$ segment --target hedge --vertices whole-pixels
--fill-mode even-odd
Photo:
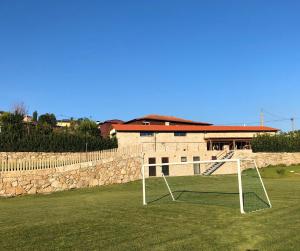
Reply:
[[[256,137],[252,140],[252,148],[253,152],[300,152],[300,132],[296,132],[292,133],[284,133],[276,135],[260,135]]]
[[[0,151],[3,152],[82,152],[86,151],[86,142],[88,151],[97,151],[106,149],[117,148],[117,143],[116,139],[109,139],[99,137],[87,136],[78,134],[64,133],[59,133],[55,132],[48,134],[34,133],[26,134],[10,133],[6,133],[2,132],[0,135]]]

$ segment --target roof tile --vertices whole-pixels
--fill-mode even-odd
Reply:
[[[146,119],[153,120],[164,121],[175,122],[188,123],[192,124],[207,125],[211,125],[211,123],[204,122],[200,122],[184,119],[172,116],[167,116],[154,114],[150,114],[143,117],[138,118],[130,120],[126,122],[125,123],[125,124],[129,123],[133,121],[140,120],[148,120]]]

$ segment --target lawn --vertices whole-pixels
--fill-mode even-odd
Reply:
[[[182,199],[180,203],[171,201],[169,195],[146,206],[141,206],[141,181],[124,184],[60,192],[47,195],[25,196],[0,200],[1,205],[0,222],[0,250],[54,250],[201,250],[300,250],[300,239],[298,235],[300,228],[300,166],[289,167],[283,172],[281,167],[272,167],[263,170],[264,181],[273,205],[273,209],[268,209],[244,215],[240,214],[237,193],[226,193],[236,188],[236,177],[232,176],[202,177],[170,177],[170,185],[181,186],[190,191],[203,191],[198,194],[194,194],[187,200]],[[152,185],[158,184],[158,179],[152,179],[149,184],[148,191],[160,194],[165,194],[165,186],[160,189],[158,185],[154,189]],[[205,194],[206,188],[209,193]]]

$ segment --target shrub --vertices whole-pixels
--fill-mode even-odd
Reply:
[[[66,133],[58,133],[42,134],[38,132],[34,132],[36,133],[26,134],[20,137],[19,135],[0,133],[0,151],[9,152],[13,152],[17,151],[24,152],[82,152],[86,150],[86,142],[88,151],[95,151],[99,150],[115,148],[117,147],[117,143],[116,139],[109,139],[98,137],[87,136],[87,137],[81,135]]]
[[[42,115],[38,117],[38,123],[42,125],[47,125],[51,127],[55,127],[57,122],[55,115],[51,113],[52,114],[47,113]]]
[[[283,175],[282,176],[284,175],[286,170],[283,168],[278,168],[280,169],[276,169],[276,173],[279,175]]]
[[[0,151],[7,152],[49,152],[82,152],[86,150],[86,143],[87,145],[87,151],[94,151],[115,148],[117,147],[117,143],[116,139],[104,138],[100,137],[100,133],[98,131],[98,135],[83,134],[70,130],[53,130],[49,124],[39,124],[36,126],[32,124],[25,124],[15,115],[9,114],[1,121],[0,146]],[[15,119],[18,123],[12,123]]]
[[[259,135],[252,140],[252,146],[253,152],[300,152],[300,133],[298,132],[294,132],[292,133],[283,133],[276,135],[269,135],[265,134],[263,135]]]

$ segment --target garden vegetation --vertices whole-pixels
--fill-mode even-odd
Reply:
[[[117,147],[117,141],[114,139],[106,138],[102,138],[95,122],[88,119],[72,120],[70,128],[62,128],[56,127],[56,118],[54,114],[44,114],[38,117],[35,111],[33,123],[23,122],[24,114],[18,110],[2,114],[0,118],[0,151],[7,152],[71,152],[94,151],[113,148]]]
[[[283,133],[275,135],[270,135],[266,134],[262,135],[259,135],[253,139],[251,144],[253,152],[300,152],[300,131],[296,131],[296,132]]]

